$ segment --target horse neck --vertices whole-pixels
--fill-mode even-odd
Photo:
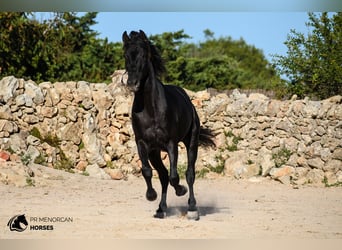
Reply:
[[[144,104],[144,108],[154,117],[158,116],[162,117],[165,113],[166,109],[166,102],[165,93],[163,85],[155,75],[153,66],[151,62],[149,62],[149,75],[146,80],[144,86],[141,93],[138,94],[143,95],[138,99],[143,100]]]

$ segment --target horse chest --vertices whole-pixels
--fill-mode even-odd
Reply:
[[[155,146],[162,147],[168,140],[166,129],[163,125],[163,122],[152,119],[145,115],[141,114],[136,114],[132,116],[133,120],[133,127],[135,134],[136,138],[140,140],[141,139],[152,146]]]

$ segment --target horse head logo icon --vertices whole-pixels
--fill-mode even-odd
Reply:
[[[15,231],[22,232],[27,229],[28,223],[26,219],[24,214],[21,215],[17,215],[11,218],[8,223],[7,225],[11,231]]]

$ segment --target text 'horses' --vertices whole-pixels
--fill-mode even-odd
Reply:
[[[144,32],[140,30],[139,32],[132,31],[128,36],[126,31],[122,37],[124,45],[125,68],[128,74],[127,85],[134,93],[134,100],[132,110],[132,123],[139,156],[142,163],[142,173],[146,182],[147,186],[146,198],[151,201],[157,199],[157,194],[153,187],[151,182],[152,174],[151,163],[158,173],[162,188],[162,194],[160,203],[155,215],[158,218],[165,218],[167,207],[166,201],[168,182],[174,187],[177,196],[181,196],[186,194],[187,190],[185,186],[179,184],[179,176],[177,171],[178,143],[183,142],[186,147],[188,164],[186,172],[186,179],[189,189],[188,212],[188,218],[198,220],[199,214],[196,205],[193,186],[195,179],[195,162],[197,157],[198,145],[200,142],[204,145],[214,145],[210,130],[202,128],[196,111],[185,91],[181,88],[176,86],[162,84],[159,78],[165,70],[163,62],[155,46],[149,41]],[[168,152],[170,163],[170,175],[162,162],[160,154],[161,150]]]

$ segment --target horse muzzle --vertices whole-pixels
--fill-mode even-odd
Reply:
[[[139,89],[140,85],[140,81],[136,80],[132,81],[129,79],[127,81],[127,87],[133,92],[137,92]]]

